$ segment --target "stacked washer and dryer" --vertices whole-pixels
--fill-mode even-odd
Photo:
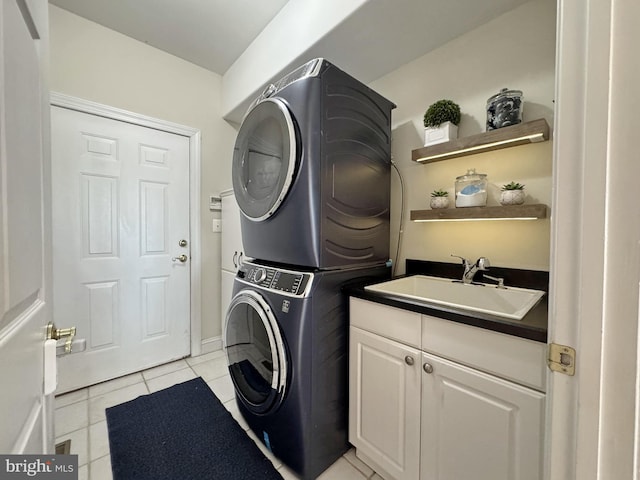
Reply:
[[[389,278],[390,166],[391,111],[395,105],[324,59],[314,59],[270,86],[254,101],[242,123],[235,144],[232,169],[234,193],[241,212],[241,229],[245,256],[251,259],[242,264],[234,281],[233,296],[225,318],[224,342],[239,409],[250,427],[272,453],[304,479],[315,478],[348,449],[348,300],[342,289],[349,282]]]

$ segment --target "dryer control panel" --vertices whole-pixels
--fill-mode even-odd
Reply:
[[[247,283],[278,292],[289,294],[295,296],[306,296],[308,289],[311,285],[313,274],[306,272],[298,272],[245,262],[238,271],[237,277]]]

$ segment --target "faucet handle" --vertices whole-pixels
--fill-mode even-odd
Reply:
[[[465,266],[469,264],[468,260],[465,258],[461,256],[453,254],[450,254],[451,257],[455,257],[461,259],[463,264],[465,265]]]
[[[490,263],[488,258],[484,257],[480,257],[476,262],[475,266],[477,266],[479,270],[485,270],[489,268],[490,267]]]

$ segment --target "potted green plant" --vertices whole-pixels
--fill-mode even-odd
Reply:
[[[503,205],[519,205],[524,203],[525,198],[525,194],[524,189],[525,185],[517,182],[512,181],[502,186],[501,191],[500,203]]]
[[[441,143],[457,138],[458,127],[461,117],[461,113],[459,105],[450,100],[442,99],[429,106],[424,115],[423,123],[425,128],[425,146]]]
[[[448,192],[445,190],[440,189],[434,190],[431,194],[430,205],[432,209],[437,209],[448,208],[449,204]]]

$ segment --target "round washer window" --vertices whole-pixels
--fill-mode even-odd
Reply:
[[[282,101],[276,98],[271,98],[258,103],[246,116],[241,125],[234,148],[232,171],[234,192],[240,208],[244,215],[252,221],[261,221],[267,219],[276,211],[286,195],[292,180],[297,160],[296,133],[294,123],[287,107]]]
[[[225,345],[230,373],[237,393],[245,405],[255,412],[262,413],[272,408],[284,396],[286,385],[286,362],[285,347],[276,321],[266,301],[254,291],[246,290],[238,293],[232,300],[226,316]]]

